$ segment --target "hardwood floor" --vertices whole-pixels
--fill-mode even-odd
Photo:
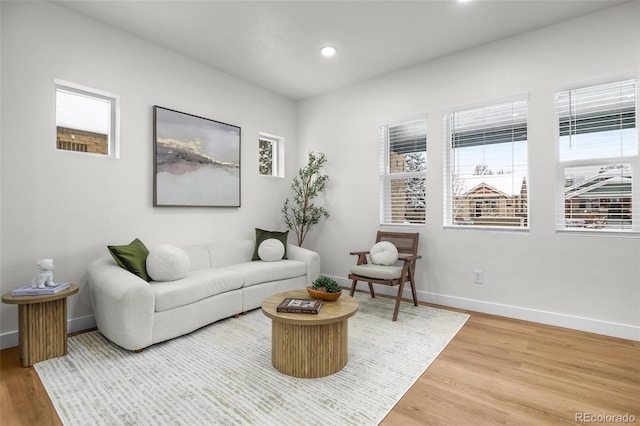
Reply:
[[[547,425],[583,423],[575,420],[593,420],[595,416],[628,414],[627,419],[636,418],[631,424],[640,424],[640,342],[631,341],[539,324],[472,312],[468,312],[471,317],[460,332],[387,416],[381,425],[426,425],[437,424],[460,425],[500,424],[521,425]]]
[[[465,326],[380,424],[385,426],[440,425],[481,425],[498,424],[521,425],[543,425],[593,423],[597,420],[609,420],[604,423],[640,424],[640,342],[620,339],[478,313],[451,309],[472,315]],[[61,425],[60,421],[34,369],[21,367],[17,347],[0,351],[0,425]]]

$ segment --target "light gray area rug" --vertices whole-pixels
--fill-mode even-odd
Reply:
[[[64,425],[230,425],[374,425],[379,423],[445,347],[466,322],[468,315],[403,302],[397,323],[391,321],[395,301],[387,298],[371,299],[367,294],[356,294],[359,304],[358,313],[349,320],[349,360],[346,367],[334,375],[315,379],[297,379],[282,374],[271,365],[271,322],[259,309],[239,317],[224,320],[185,336],[153,346],[138,354],[117,348],[95,331],[71,337],[68,344],[69,355],[35,364],[36,369]]]

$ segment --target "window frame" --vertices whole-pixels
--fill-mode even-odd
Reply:
[[[261,176],[267,176],[285,178],[284,138],[280,136],[260,132],[258,135],[258,174]],[[271,169],[271,174],[264,174],[260,172],[260,141],[269,141],[272,145],[272,151],[271,158],[272,162]]]
[[[529,125],[529,109],[530,93],[525,93],[446,109],[442,111],[443,129],[443,225],[443,229],[470,230],[484,232],[491,231],[525,233],[530,232],[530,198],[529,194],[530,180],[530,157],[529,152],[530,148],[528,131]],[[505,224],[497,225],[473,223],[473,218],[477,213],[478,200],[472,200],[474,208],[469,217],[463,217],[459,223],[454,223],[453,217],[454,201],[454,163],[455,157],[453,143],[453,126],[452,122],[456,113],[462,113],[510,104],[513,106],[518,103],[524,103],[523,111],[526,113],[523,124],[526,144],[526,169],[522,174],[523,180],[518,196],[521,201],[524,188],[524,203],[520,202],[518,209],[521,216],[522,227]],[[505,207],[514,207],[516,201],[505,198]],[[512,124],[514,135],[523,130],[518,128],[517,124]],[[500,125],[493,127],[483,127],[482,129],[499,129]],[[518,140],[513,137],[509,143],[513,143]],[[488,196],[485,201],[496,200]],[[493,204],[489,203],[487,208],[492,209]],[[513,169],[516,165],[512,160],[511,165]],[[493,142],[488,145],[497,143]]]
[[[566,174],[570,169],[591,168],[602,168],[620,166],[622,176],[625,164],[630,166],[632,179],[640,174],[640,131],[638,124],[640,100],[638,94],[639,79],[633,78],[618,78],[604,81],[583,83],[559,90],[554,94],[555,122],[555,164],[556,172],[555,187],[556,197],[554,223],[555,232],[560,235],[624,237],[640,238],[640,185],[632,183],[631,196],[631,227],[627,229],[613,229],[597,228],[596,225],[588,227],[576,219],[576,222],[567,222],[566,211]],[[563,159],[561,155],[561,143],[562,129],[567,127],[561,125],[563,118],[560,113],[559,97],[575,91],[585,91],[607,86],[621,85],[627,83],[635,85],[635,109],[634,114],[636,139],[635,137],[636,150],[635,155],[623,155],[617,156],[605,155],[591,158]],[[605,198],[612,199],[620,197],[602,197],[598,198],[583,198],[578,206],[586,211],[596,209],[596,203],[599,211]],[[620,121],[623,129],[628,128]],[[589,132],[583,132],[575,134],[584,134]]]
[[[86,154],[85,155],[118,159],[120,155],[120,96],[101,90],[58,79],[54,79],[55,124],[54,133],[54,142],[55,150],[61,152]],[[101,101],[106,101],[109,105],[109,121],[107,137],[107,154],[78,151],[58,148],[58,115],[57,111],[58,105],[58,92],[70,94],[76,96],[80,96]],[[82,129],[75,129],[73,130],[86,131]]]
[[[379,126],[379,163],[380,167],[379,174],[379,196],[380,206],[379,215],[380,225],[386,227],[400,227],[404,228],[417,227],[424,227],[427,221],[426,217],[427,205],[427,179],[428,161],[427,146],[428,142],[427,129],[427,115],[425,114],[416,117]],[[424,151],[414,151],[418,153],[424,152],[425,158],[424,171],[404,172],[391,172],[391,150],[389,134],[389,129],[402,126],[409,126],[419,122],[424,122]],[[424,192],[424,219],[420,222],[393,222],[393,215],[391,181],[394,179],[415,179],[423,179],[422,191]]]

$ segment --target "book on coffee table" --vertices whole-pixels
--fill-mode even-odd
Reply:
[[[322,300],[316,299],[305,299],[285,298],[276,308],[277,312],[290,313],[298,313],[317,314],[320,310],[323,304]]]

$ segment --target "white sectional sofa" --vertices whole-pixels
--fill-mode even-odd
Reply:
[[[320,258],[317,253],[294,245],[287,244],[287,259],[269,262],[259,260],[251,261],[255,243],[251,239],[180,247],[188,254],[191,266],[187,276],[174,281],[148,282],[119,266],[109,257],[100,258],[90,264],[88,281],[97,328],[105,337],[125,349],[137,351],[154,344],[186,334],[219,320],[260,307],[265,298],[276,293],[297,289],[303,289],[317,278],[320,272]]]

